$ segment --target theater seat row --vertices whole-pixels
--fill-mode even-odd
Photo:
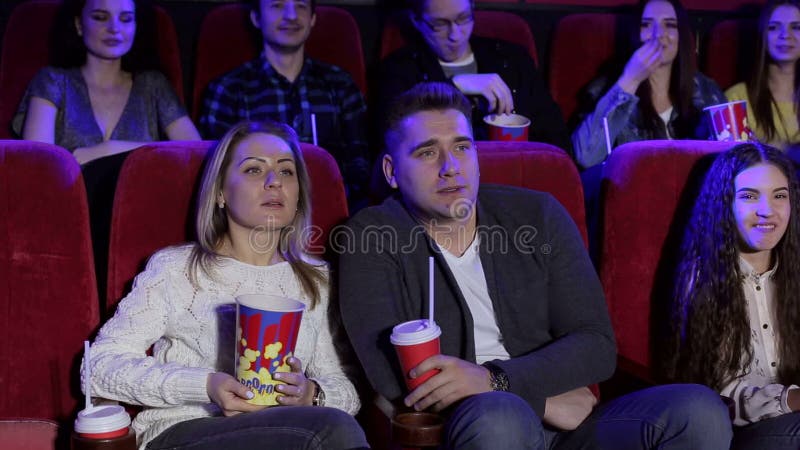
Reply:
[[[108,279],[108,305],[99,305],[93,267],[86,196],[79,166],[66,150],[48,144],[9,140],[0,142],[0,274],[1,332],[0,349],[0,418],[33,417],[46,420],[0,421],[0,448],[20,448],[21,439],[30,439],[34,449],[37,439],[52,443],[54,423],[68,424],[81,403],[77,381],[82,341],[96,332],[101,320],[101,310],[110,310],[130,287],[132,281],[155,249],[193,239],[193,198],[202,161],[212,142],[164,142],[138,148],[128,157],[121,171],[113,210]],[[481,143],[482,180],[551,191],[568,208],[586,239],[582,191],[577,171],[568,156],[558,148],[538,143],[505,144]],[[325,150],[303,143],[302,148],[312,182],[313,224],[324,231],[311,245],[322,250],[327,234],[348,215],[341,175],[333,158]],[[19,430],[40,430],[32,436]]]
[[[192,205],[200,166],[211,142],[173,142],[152,144],[133,151],[121,171],[114,205],[109,260],[108,305],[99,305],[93,267],[85,191],[79,166],[67,151],[52,145],[20,141],[0,141],[0,275],[0,331],[0,418],[31,417],[69,423],[82,399],[77,384],[81,345],[99,326],[102,308],[110,311],[155,249],[193,239]],[[604,169],[605,225],[600,273],[619,347],[620,367],[651,378],[649,339],[652,298],[659,287],[658,276],[692,198],[687,187],[701,178],[703,157],[729,148],[729,143],[698,141],[647,141],[627,144],[615,150]],[[481,182],[511,184],[550,192],[566,207],[586,239],[582,187],[574,165],[564,151],[546,144],[480,142]],[[313,224],[325,231],[313,244],[319,249],[330,230],[348,217],[341,176],[333,158],[321,148],[302,145],[312,181]],[[0,447],[17,433],[0,423]],[[21,422],[24,427],[42,427],[42,422]]]
[[[595,76],[603,63],[610,59],[616,49],[622,47],[624,36],[621,26],[623,15],[610,13],[568,14],[556,24],[553,34],[547,71],[551,92],[567,120],[577,108],[579,90]],[[10,122],[28,83],[37,71],[48,63],[48,36],[59,2],[55,0],[31,0],[16,7],[9,18],[0,53],[0,138],[11,138]],[[237,3],[215,7],[204,18],[198,34],[190,105],[193,119],[199,117],[204,90],[209,82],[226,72],[257,56],[260,51],[258,37],[250,24],[246,6]],[[316,25],[306,45],[308,55],[340,66],[350,73],[363,93],[367,93],[366,66],[358,24],[346,10],[329,6],[318,6]],[[718,24],[708,36],[703,67],[725,89],[742,77],[744,64],[739,59],[743,44],[753,39],[738,39],[742,32],[751,32],[753,27],[746,21],[729,21]],[[474,34],[514,42],[526,48],[536,63],[541,65],[533,35],[526,21],[520,16],[510,12],[478,10],[475,15]],[[159,44],[158,51],[162,69],[180,97],[184,99],[181,59],[175,27],[168,13],[162,7],[155,7],[155,22]],[[381,58],[403,45],[404,39],[399,27],[390,22],[382,29]],[[622,4],[631,2],[621,1],[611,3]]]

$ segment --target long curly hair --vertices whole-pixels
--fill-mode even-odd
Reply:
[[[695,75],[697,71],[694,55],[695,47],[688,13],[679,0],[660,0],[671,4],[675,10],[678,30],[678,50],[677,55],[671,66],[671,73],[669,91],[669,96],[678,117],[674,125],[678,136],[685,137],[693,136],[696,127],[701,113],[694,105],[692,99],[695,87]],[[639,105],[645,127],[653,131],[663,129],[664,124],[658,113],[653,106],[650,82],[646,79],[637,89],[636,94],[640,101]],[[631,54],[642,45],[639,32],[639,27],[633,27],[631,39]],[[640,0],[637,18],[641,19],[647,4],[655,0]]]
[[[770,19],[774,10],[780,6],[790,6],[800,10],[800,0],[772,0],[765,5],[761,12],[758,24],[758,30],[755,47],[757,52],[750,77],[746,84],[748,96],[750,100],[753,114],[767,141],[771,141],[778,137],[776,122],[782,120],[782,117],[777,117],[773,109],[777,104],[769,87],[769,65],[773,62],[769,53],[767,36]],[[795,62],[794,93],[793,99],[795,112],[795,120],[800,121],[800,60]]]
[[[780,362],[778,376],[781,383],[795,383],[800,375],[800,308],[800,280],[797,276],[800,265],[800,189],[792,162],[779,150],[756,143],[745,143],[719,155],[707,173],[684,236],[674,289],[671,315],[672,334],[666,366],[667,376],[670,380],[702,383],[718,390],[748,369],[753,358],[748,310],[742,285],[743,275],[739,266],[739,234],[733,210],[736,176],[746,169],[759,164],[769,164],[778,168],[788,179],[791,212],[785,233],[773,251],[773,260],[780,261],[772,278],[775,285],[776,346]]]

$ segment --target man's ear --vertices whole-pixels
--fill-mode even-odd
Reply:
[[[256,29],[260,29],[260,25],[259,16],[258,12],[254,9],[250,11],[250,20],[253,25]]]
[[[317,17],[315,12],[313,12],[311,16],[310,25],[310,30],[311,28],[312,30],[315,25]]]
[[[394,163],[391,156],[388,153],[383,156],[382,165],[384,175],[387,182],[393,189],[397,189],[398,187],[395,176],[395,170]]]

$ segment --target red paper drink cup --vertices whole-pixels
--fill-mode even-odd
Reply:
[[[93,439],[110,439],[128,435],[131,418],[122,405],[103,405],[80,411],[74,423],[75,432],[81,437]]]
[[[400,361],[406,383],[409,389],[412,390],[437,373],[439,369],[432,369],[413,379],[409,377],[409,372],[427,358],[440,353],[440,340],[441,330],[435,322],[431,323],[427,320],[421,319],[402,323],[394,327],[390,339],[395,348]]]
[[[236,376],[241,383],[250,388],[255,395],[253,399],[248,400],[249,403],[259,405],[277,405],[278,391],[274,388],[281,382],[273,379],[275,372],[291,372],[288,360],[294,353],[303,313],[305,306],[302,302],[281,296],[252,294],[236,296],[237,310]]]
[[[708,114],[713,136],[713,138],[719,141],[747,141],[751,139],[752,133],[747,122],[747,102],[743,100],[715,105],[704,108],[704,111]]]
[[[517,114],[491,114],[484,117],[484,121],[488,126],[489,140],[496,141],[528,141],[528,132],[531,121],[527,117]]]

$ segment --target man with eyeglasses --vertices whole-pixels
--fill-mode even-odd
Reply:
[[[248,62],[210,83],[206,90],[200,122],[201,132],[206,139],[219,139],[233,126],[242,121],[268,119],[288,124],[294,128],[302,142],[312,143],[316,133],[317,143],[331,153],[338,162],[344,176],[351,210],[357,209],[366,203],[366,187],[369,176],[365,123],[366,106],[360,91],[348,73],[340,68],[308,57],[304,52],[304,46],[317,19],[315,12],[316,0],[249,0],[251,22],[261,33],[263,40],[263,51],[259,58]]]
[[[529,140],[551,143],[571,153],[571,142],[559,108],[553,100],[534,62],[525,49],[509,42],[473,36],[474,17],[472,0],[408,0],[410,20],[417,32],[415,38],[405,47],[388,56],[381,64],[379,106],[383,114],[393,98],[419,82],[432,81],[450,82],[469,98],[473,106],[473,127],[477,141],[488,139],[488,131],[481,118],[490,113],[516,113],[528,117],[532,122],[529,132]]]

